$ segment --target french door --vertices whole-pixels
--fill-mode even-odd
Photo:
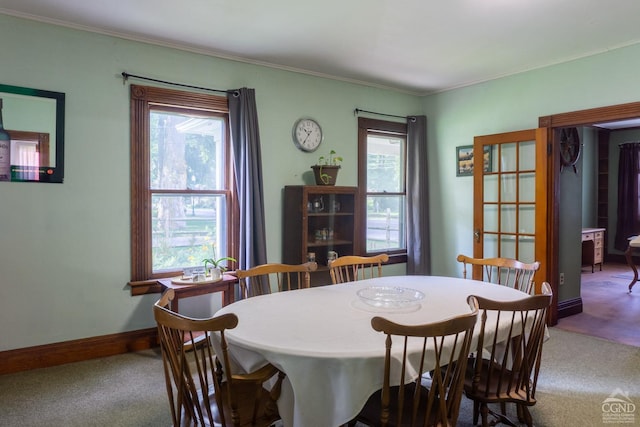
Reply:
[[[475,258],[503,257],[514,258],[528,263],[539,261],[541,266],[535,277],[536,289],[539,292],[542,281],[547,281],[548,203],[547,189],[548,169],[548,135],[546,127],[491,135],[474,137],[474,159],[483,159],[483,163],[477,162],[474,168],[474,238],[473,252]],[[481,268],[474,268],[473,279],[482,279]]]

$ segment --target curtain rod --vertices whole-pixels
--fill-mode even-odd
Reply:
[[[409,120],[412,122],[416,122],[416,118],[413,116],[403,116],[387,114],[364,110],[356,108],[354,111],[354,115],[358,115],[360,112],[390,117],[401,118]]]
[[[224,93],[226,94],[231,93],[238,97],[238,90],[224,90],[214,89],[203,87],[195,86],[167,81],[160,80],[152,78],[130,74],[126,72],[122,72],[123,86],[127,79],[132,78],[155,82],[165,84],[176,86],[202,90],[214,92],[219,93]]]
[[[625,145],[638,144],[640,144],[640,141],[629,141],[622,143],[618,144],[618,147],[621,147]]]

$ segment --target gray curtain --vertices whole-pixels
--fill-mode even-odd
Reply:
[[[629,238],[640,234],[640,143],[625,143],[620,146],[620,151],[618,171],[618,204],[617,208],[618,216],[614,246],[618,250],[623,251],[627,250]]]
[[[407,130],[407,275],[431,275],[429,217],[429,209],[427,165],[427,141],[426,132],[427,120],[426,116],[408,117]]]
[[[244,88],[229,92],[228,97],[229,106],[230,130],[233,149],[233,155],[239,207],[239,250],[238,269],[245,269],[267,262],[263,187],[262,182],[262,167],[260,141],[257,112],[254,89]]]

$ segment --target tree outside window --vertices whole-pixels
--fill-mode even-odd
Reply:
[[[132,86],[132,117],[142,118],[132,123],[132,269],[134,280],[143,280],[179,274],[185,268],[203,266],[203,259],[218,256],[231,256],[232,239],[230,219],[233,199],[231,189],[231,164],[229,160],[228,115],[225,98],[157,88]]]

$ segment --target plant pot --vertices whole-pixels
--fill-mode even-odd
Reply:
[[[316,185],[330,185],[332,186],[336,184],[337,175],[339,170],[341,166],[337,165],[315,165],[311,166],[312,170],[313,168]]]
[[[220,268],[210,268],[209,272],[210,280],[220,280],[222,277],[223,272],[222,271]]]

